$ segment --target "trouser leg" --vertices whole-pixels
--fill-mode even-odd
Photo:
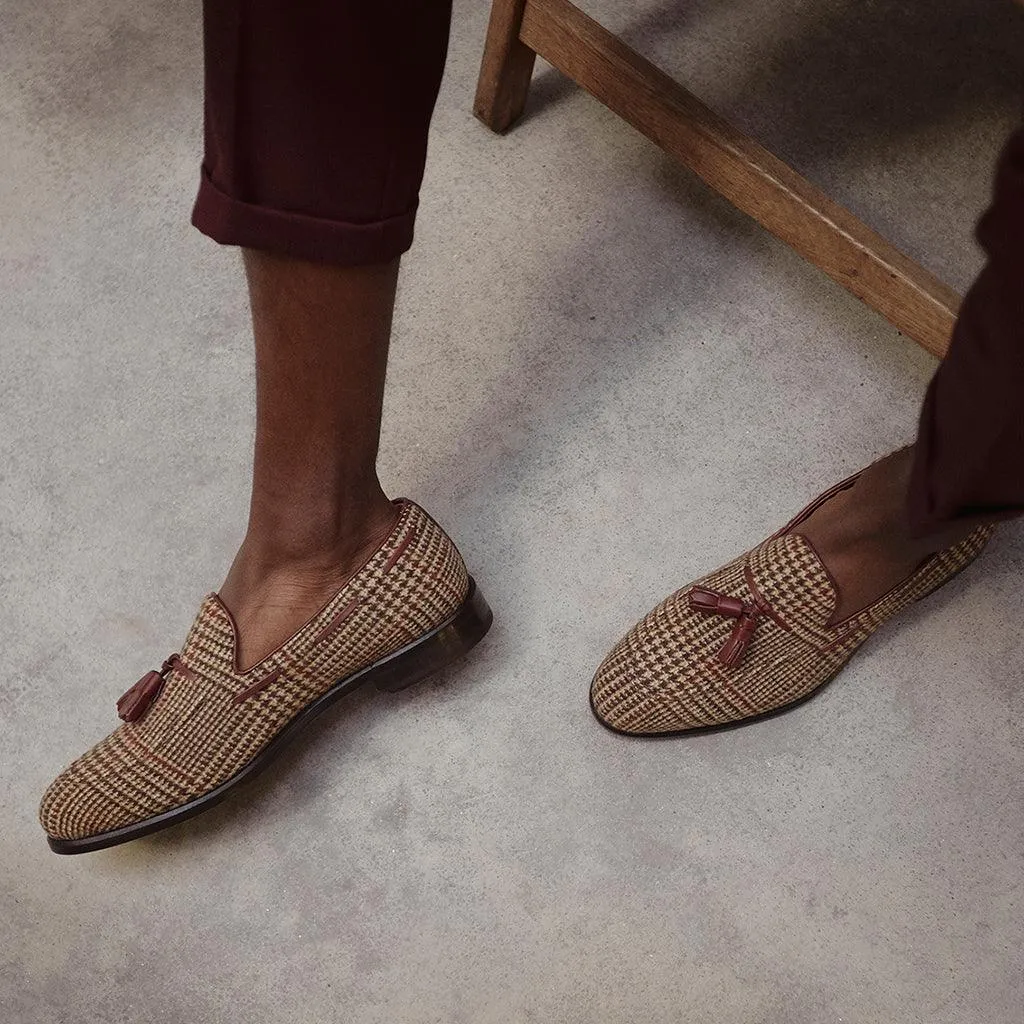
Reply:
[[[921,414],[909,499],[910,519],[916,532],[929,533],[963,520],[1014,517],[1024,512],[1024,129],[1013,134],[999,162],[993,202],[979,224],[978,237],[988,257],[987,264],[967,294],[957,322],[950,351],[931,382]]]
[[[301,0],[206,0],[204,7],[205,75],[205,153],[193,224],[220,243],[271,251],[308,260],[347,265],[387,263],[409,248],[426,154],[428,129],[445,62],[452,0]]]

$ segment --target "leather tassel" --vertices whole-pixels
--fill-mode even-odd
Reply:
[[[730,668],[735,667],[742,659],[752,639],[756,626],[758,616],[756,611],[752,612],[747,611],[737,622],[730,636],[717,655],[719,662],[724,666]]]
[[[737,618],[743,616],[748,608],[742,600],[712,591],[697,588],[690,591],[689,596],[689,603],[691,608],[704,614],[717,614]]]
[[[142,718],[159,695],[164,682],[164,677],[161,672],[151,671],[146,674],[124,694],[117,702],[117,711],[120,718],[126,722],[135,722]]]
[[[752,640],[762,609],[756,604],[713,591],[695,587],[688,595],[691,609],[707,615],[719,615],[737,620],[730,635],[716,656],[719,663],[728,668],[734,668],[741,662]]]

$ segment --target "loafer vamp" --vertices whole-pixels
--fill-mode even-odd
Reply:
[[[808,541],[798,533],[777,534],[745,556],[671,595],[644,618],[617,644],[599,668],[591,688],[591,704],[600,721],[618,731],[639,734],[673,733],[719,727],[770,714],[803,701],[836,675],[862,643],[890,617],[944,583],[978,556],[993,531],[982,527],[962,543],[934,556],[915,574],[877,602],[842,623],[830,624],[838,601],[834,581]],[[745,636],[736,637],[744,615],[749,619]]]

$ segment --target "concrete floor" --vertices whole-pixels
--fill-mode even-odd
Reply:
[[[0,37],[0,542],[3,741],[0,751],[0,1017],[4,1024],[270,1022],[635,1022],[959,1024],[1019,1022],[1024,994],[1021,529],[1005,528],[983,562],[878,637],[821,699],[770,723],[693,741],[635,742],[600,730],[586,708],[587,681],[608,646],[659,598],[764,535],[824,485],[909,438],[932,361],[877,317],[703,187],[597,104],[542,65],[525,122],[505,139],[492,136],[469,114],[488,5],[459,0],[449,68],[437,115],[416,246],[405,262],[380,467],[389,489],[421,500],[453,533],[497,614],[493,633],[465,664],[398,698],[361,694],[326,717],[273,773],[195,822],[118,849],[70,860],[49,854],[35,819],[36,801],[55,771],[114,726],[114,699],[180,641],[203,592],[217,585],[239,539],[247,497],[252,385],[246,306],[236,259],[187,226],[201,136],[198,4],[9,3]],[[1018,109],[1024,17],[1009,4],[711,0],[584,4],[959,287],[980,265],[969,232],[988,195],[993,158]]]

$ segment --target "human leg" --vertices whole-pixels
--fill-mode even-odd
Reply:
[[[375,467],[385,371],[399,257],[410,243],[431,113],[445,58],[449,4],[313,2],[295,6],[279,0],[208,0],[205,8],[207,59],[207,149],[194,223],[220,242],[244,246],[256,348],[257,424],[248,530],[220,594],[207,597],[182,648],[124,694],[117,707],[123,724],[60,774],[44,795],[40,817],[54,851],[80,853],[128,841],[205,810],[277,754],[285,741],[333,700],[368,681],[390,691],[410,684],[474,646],[490,625],[490,615],[451,540],[425,512],[409,502],[389,502],[380,489]]]
[[[826,494],[782,530],[749,553],[671,595],[631,630],[604,660],[591,687],[591,703],[600,721],[619,731],[642,734],[684,732],[723,727],[781,711],[806,699],[832,678],[882,623],[951,578],[981,553],[995,522],[1024,512],[1024,227],[1024,130],[1014,135],[1001,158],[993,201],[977,232],[989,261],[964,300],[948,357],[935,374],[923,407],[917,444],[885,458]]]
[[[206,152],[193,222],[219,242],[244,246],[255,338],[257,416],[250,517],[247,533],[220,593],[239,624],[242,664],[252,664],[286,638],[342,584],[394,525],[395,512],[381,490],[375,468],[386,363],[400,254],[410,245],[430,121],[445,59],[451,3],[315,3],[291,6],[275,0],[208,0],[205,9],[206,81]]]
[[[251,295],[256,354],[256,429],[250,514],[247,532],[219,595],[234,615],[240,632],[240,664],[253,665],[288,637],[340,587],[393,528],[398,513],[381,489],[375,470],[387,355],[398,263],[353,267],[319,264],[248,249],[244,259]]]
[[[838,582],[840,602],[836,617],[845,617],[877,599],[911,573],[924,558],[965,538],[977,525],[1014,517],[1024,512],[1024,182],[1024,128],[1012,135],[999,160],[992,203],[978,226],[978,236],[988,261],[964,299],[948,354],[932,379],[922,408],[917,443],[867,468],[852,488],[822,506],[802,528]]]

